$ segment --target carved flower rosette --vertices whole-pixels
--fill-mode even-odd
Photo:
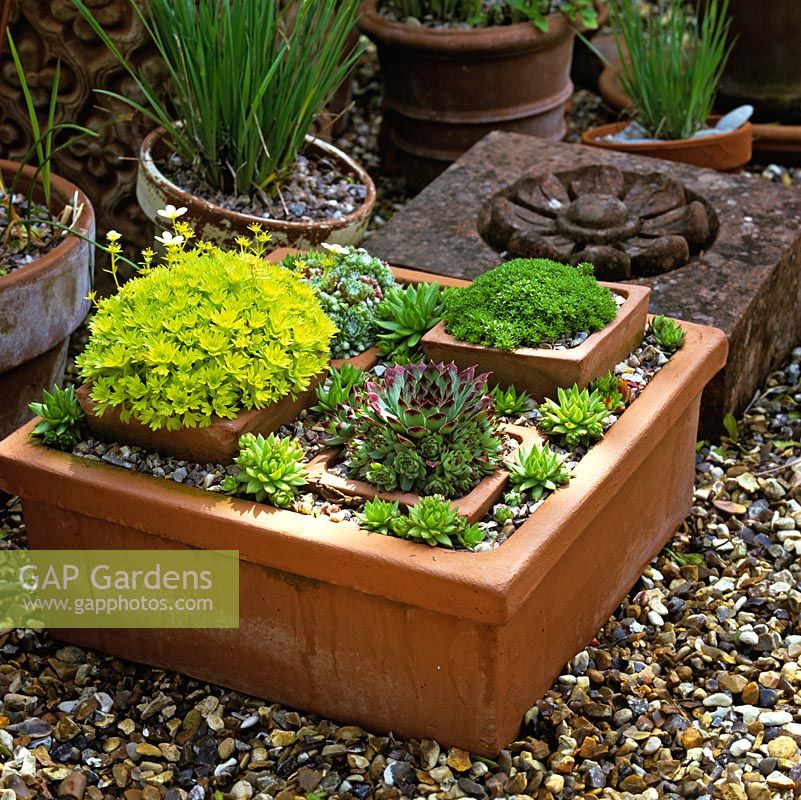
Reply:
[[[478,224],[481,235],[493,248],[511,258],[546,258],[565,263],[592,262],[599,280],[616,280],[661,274],[685,265],[695,255],[709,247],[715,239],[719,226],[716,213],[707,201],[664,173],[639,174],[604,165],[594,165],[570,171],[545,174],[529,172],[485,202],[480,210]]]

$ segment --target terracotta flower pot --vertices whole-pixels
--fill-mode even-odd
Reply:
[[[511,25],[469,29],[436,29],[393,21],[378,13],[376,0],[366,0],[359,23],[363,31],[376,43],[384,86],[384,134],[398,154],[403,174],[414,187],[424,186],[486,134],[497,129],[525,133],[555,140],[565,137],[565,108],[573,90],[570,71],[574,40],[573,24],[561,13],[548,16],[549,29],[544,34],[528,22]]]
[[[783,124],[767,124],[751,123],[752,131],[752,148],[754,157],[762,163],[801,164],[801,125]],[[621,85],[617,71],[612,67],[605,67],[598,81],[599,91],[607,104],[614,110],[623,110],[632,103]]]
[[[554,492],[500,549],[485,553],[454,552],[365,532],[349,522],[338,523],[224,497],[47,449],[31,439],[32,422],[0,444],[0,487],[21,496],[31,549],[104,549],[229,549],[240,551],[240,627],[236,629],[91,629],[50,631],[56,638],[186,674],[332,718],[407,737],[430,738],[490,757],[517,736],[523,714],[547,690],[565,662],[588,643],[689,511],[692,502],[697,424],[701,390],[725,362],[726,338],[719,330],[683,323],[687,341],[577,467],[569,484]]]
[[[581,139],[583,144],[611,150],[662,159],[725,172],[737,171],[750,161],[752,156],[752,126],[749,121],[736,130],[708,136],[679,140],[670,140],[654,142],[627,142],[609,141],[604,138],[618,133],[627,126],[628,122],[619,122],[593,128],[582,133]],[[714,122],[719,117],[710,117],[710,122]]]
[[[330,448],[319,454],[310,462],[309,469],[319,474],[319,483],[347,495],[368,499],[380,498],[389,502],[398,502],[400,506],[405,508],[415,505],[420,499],[420,495],[411,492],[399,491],[381,491],[376,487],[364,481],[342,477],[327,470],[339,457],[341,450],[337,448]],[[500,467],[484,478],[466,495],[451,501],[453,507],[471,522],[476,522],[482,519],[493,505],[498,501],[508,481],[509,473],[507,469]],[[542,443],[543,439],[535,429],[505,424],[504,431],[518,442],[520,446],[529,446],[533,443]]]
[[[88,295],[92,287],[94,263],[92,245],[76,236],[68,236],[54,248],[29,264],[0,277],[0,399],[0,437],[7,435],[31,416],[27,406],[29,402],[40,400],[43,389],[61,382],[66,358],[66,341],[89,311]],[[76,225],[76,232],[93,240],[95,233],[95,216],[89,200],[75,185],[55,175],[51,175],[52,207],[77,201],[83,208]],[[20,165],[9,161],[0,161],[3,182],[9,188]],[[25,167],[17,191],[26,192],[34,172],[33,167]],[[34,196],[39,203],[44,199],[38,188]]]
[[[601,330],[592,334],[578,347],[565,350],[551,350],[540,348],[521,348],[509,352],[461,341],[448,334],[443,321],[422,337],[422,348],[431,361],[455,362],[461,369],[477,364],[480,370],[490,372],[489,383],[504,386],[513,385],[528,392],[534,399],[555,398],[557,387],[568,387],[576,383],[583,389],[590,381],[607,373],[636,348],[643,338],[651,288],[637,285],[599,282],[604,286],[625,297],[625,302],[619,307],[615,318]]]
[[[84,412],[89,430],[103,440],[123,443],[157,451],[161,454],[198,463],[231,463],[239,451],[239,439],[245,433],[266,435],[277,430],[280,426],[293,420],[302,411],[314,402],[314,389],[319,379],[312,380],[311,386],[294,398],[288,396],[264,408],[240,411],[234,419],[214,418],[208,427],[185,427],[174,430],[163,429],[154,430],[133,418],[126,422],[121,419],[118,408],[107,409],[100,417],[95,412],[95,405],[90,396],[90,385],[86,384],[77,389],[77,398]]]
[[[338,219],[315,220],[307,222],[278,220],[254,216],[227,209],[187,192],[176,185],[161,172],[158,165],[165,160],[169,152],[163,138],[163,129],[156,129],[142,141],[136,191],[138,202],[147,217],[157,225],[163,227],[164,221],[156,212],[169,204],[188,209],[182,219],[191,225],[199,238],[227,246],[234,246],[237,236],[251,236],[248,226],[257,223],[271,233],[273,244],[310,247],[326,242],[344,245],[357,244],[362,240],[374,208],[376,198],[374,182],[361,166],[333,145],[320,139],[307,136],[307,145],[310,152],[316,152],[334,161],[344,174],[351,176],[366,187],[366,197],[360,207]]]

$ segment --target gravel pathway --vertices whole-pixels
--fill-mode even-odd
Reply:
[[[801,793],[801,440],[801,351],[798,347],[789,363],[773,375],[726,442],[698,450],[695,507],[666,550],[652,563],[596,639],[567,665],[544,699],[529,710],[520,739],[489,762],[429,741],[400,741],[306,715],[180,676],[57,644],[44,633],[17,630],[0,634],[0,799],[44,797],[144,800],[223,797],[286,800],[332,796],[394,800],[399,797],[484,798],[507,797],[565,800],[579,796],[717,798],[724,800],[787,800]],[[1,547],[25,546],[19,504],[11,500],[0,517],[6,536]]]

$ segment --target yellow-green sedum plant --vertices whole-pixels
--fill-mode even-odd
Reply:
[[[294,396],[308,388],[312,379],[326,368],[335,327],[323,311],[312,288],[285,269],[260,258],[267,236],[256,227],[254,241],[242,240],[238,251],[224,251],[203,241],[190,249],[191,228],[175,221],[173,234],[168,231],[158,237],[166,252],[158,263],[152,251],[145,251],[143,272],[120,288],[116,295],[100,300],[90,324],[91,335],[85,351],[76,361],[83,379],[91,382],[91,397],[99,414],[116,407],[125,421],[133,418],[153,429],[208,426],[214,417],[233,418],[240,410],[262,408],[286,396]],[[173,221],[184,209],[170,209]]]

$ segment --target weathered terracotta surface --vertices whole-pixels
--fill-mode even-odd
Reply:
[[[340,218],[305,222],[267,219],[229,210],[191,194],[172,183],[159,169],[159,164],[168,154],[160,128],[147,136],[142,143],[136,190],[138,200],[148,219],[160,226],[162,222],[156,211],[170,204],[188,209],[182,220],[190,224],[200,238],[233,247],[238,236],[251,236],[250,225],[257,223],[272,234],[273,244],[308,248],[326,242],[341,244],[358,244],[363,238],[375,204],[375,187],[368,173],[358,164],[337,148],[323,140],[307,137],[308,149],[322,154],[337,163],[343,174],[349,175],[366,186],[366,196],[360,208]]]
[[[616,293],[625,296],[626,300],[618,309],[616,317],[601,330],[591,334],[580,346],[566,350],[550,350],[539,348],[522,348],[512,351],[503,351],[461,341],[446,333],[444,321],[423,336],[422,343],[423,350],[431,361],[453,362],[463,369],[476,364],[481,371],[490,371],[490,384],[504,386],[513,385],[524,390],[537,400],[556,396],[557,387],[568,387],[576,383],[583,389],[591,380],[607,373],[618,363],[629,355],[642,340],[645,329],[650,288],[625,284],[601,283]]]
[[[313,403],[315,379],[311,387],[294,398],[286,397],[264,408],[241,411],[233,420],[214,417],[209,427],[180,428],[176,430],[159,429],[154,430],[134,419],[124,422],[117,408],[109,409],[99,416],[95,413],[88,383],[79,387],[76,393],[79,402],[85,414],[89,430],[101,439],[133,445],[202,464],[211,463],[230,464],[239,452],[239,438],[246,433],[266,435],[277,430],[280,426],[294,419],[300,411]]]
[[[347,363],[356,368],[367,370],[371,369],[377,362],[379,358],[379,351],[377,347],[372,347],[367,350],[357,355],[346,358],[335,359],[331,359],[329,363],[332,368],[341,369],[343,365]]]
[[[369,237],[367,244],[373,256],[392,259],[395,265],[466,278],[475,277],[504,259],[482,238],[477,225],[482,204],[495,193],[527,173],[550,174],[601,164],[613,166],[624,172],[647,174],[657,171],[677,180],[684,188],[706,199],[717,214],[720,231],[710,247],[694,256],[685,266],[664,274],[634,279],[652,289],[650,311],[723,329],[729,338],[730,356],[725,370],[716,377],[703,396],[704,437],[720,435],[724,413],[741,411],[772,370],[776,369],[801,339],[801,239],[798,221],[801,216],[801,193],[796,186],[785,187],[745,175],[734,175],[597,148],[548,141],[495,131],[471,149],[456,164]]]
[[[399,491],[381,491],[376,487],[364,481],[342,477],[326,470],[328,466],[335,462],[339,455],[340,450],[331,448],[316,456],[310,464],[310,469],[319,473],[319,481],[321,485],[334,489],[346,495],[369,499],[379,498],[391,502],[397,502],[404,508],[415,505],[420,499],[420,495],[411,492]],[[483,479],[466,495],[451,501],[451,505],[471,522],[478,522],[499,499],[507,483],[509,474],[506,469],[499,468],[490,475]],[[543,439],[537,431],[531,428],[509,425],[505,425],[504,430],[507,434],[517,440],[520,446],[530,446],[533,442],[541,443]]]
[[[28,403],[41,401],[43,389],[52,389],[54,384],[61,385],[66,363],[69,339],[65,338],[50,350],[26,362],[0,374],[0,439],[6,437],[33,416],[28,407]]]
[[[725,361],[726,339],[718,330],[687,324],[687,342],[577,467],[571,483],[555,492],[512,538],[495,551],[479,554],[451,552],[365,532],[350,523],[334,523],[208,493],[46,449],[31,440],[31,423],[0,444],[0,487],[22,496],[30,547],[106,549],[227,548],[240,551],[240,629],[231,630],[109,630],[53,631],[58,638],[181,672],[332,718],[407,737],[430,738],[490,757],[517,735],[523,714],[551,683],[565,662],[586,645],[687,513],[692,501],[696,428],[701,389]]]
[[[596,165],[554,173],[540,174],[535,168],[486,200],[479,211],[478,228],[483,238],[495,249],[511,258],[547,258],[563,263],[592,262],[597,279],[614,281],[665,273],[685,265],[691,257],[712,245],[719,228],[717,215],[709,202],[664,173],[653,172],[645,174],[621,170],[610,165]]]
[[[53,348],[76,329],[89,311],[88,295],[92,285],[94,259],[92,245],[76,236],[67,236],[60,244],[31,263],[0,277],[0,373],[17,366]],[[93,239],[95,231],[94,213],[88,198],[74,185],[54,174],[51,179],[52,206],[57,213],[76,196],[83,209],[75,227],[77,233]],[[5,186],[9,186],[19,167],[15,162],[0,161],[0,169]],[[26,192],[34,169],[27,166],[18,185],[18,192]],[[42,195],[38,190],[34,196],[41,201]]]
[[[550,14],[548,32],[541,32],[528,22],[505,26],[465,29],[436,29],[395,22],[378,13],[375,0],[366,0],[359,23],[363,31],[376,43],[384,87],[384,134],[397,154],[403,174],[413,186],[422,187],[487,133],[498,128],[558,140],[566,133],[565,108],[574,88],[569,78],[574,39],[573,25],[561,14]]]
[[[737,130],[704,137],[678,140],[654,142],[626,142],[608,141],[604,138],[616,134],[629,124],[626,121],[596,127],[582,133],[581,140],[583,144],[604,149],[662,159],[725,172],[736,172],[751,160],[752,152],[752,123],[747,122]],[[710,121],[718,119],[711,116]]]

